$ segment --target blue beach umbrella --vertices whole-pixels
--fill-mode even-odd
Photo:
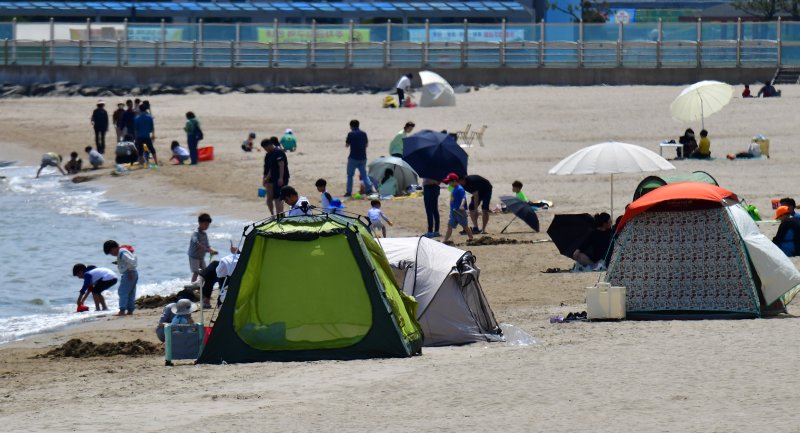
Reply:
[[[425,129],[411,136],[403,139],[403,159],[422,177],[429,179],[444,179],[450,173],[455,173],[462,177],[467,174],[467,160],[469,156],[450,135]]]
[[[456,142],[453,138],[446,134],[429,130],[424,130],[403,139],[404,145],[404,154],[403,159],[423,178],[443,180],[450,172],[463,176],[467,174],[467,168],[468,154]]]

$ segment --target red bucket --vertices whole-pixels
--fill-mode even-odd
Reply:
[[[204,147],[198,148],[198,160],[201,161],[212,161],[214,158],[214,150],[213,146],[208,146]]]

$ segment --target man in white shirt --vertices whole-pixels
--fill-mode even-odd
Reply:
[[[404,105],[405,94],[406,92],[410,93],[411,89],[411,84],[412,74],[408,73],[400,78],[396,85],[396,90],[398,97],[399,108],[402,108]]]
[[[295,216],[308,215],[311,209],[310,206],[309,201],[305,196],[300,196],[294,188],[290,186],[285,186],[281,188],[280,195],[282,201],[289,205],[290,209],[286,212],[286,216]]]

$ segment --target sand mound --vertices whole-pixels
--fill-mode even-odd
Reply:
[[[135,303],[137,308],[142,309],[146,309],[159,308],[171,303],[176,302],[180,299],[189,299],[194,302],[199,301],[199,297],[195,291],[191,289],[185,288],[179,292],[168,296],[152,295],[144,296],[136,299]]]
[[[467,241],[465,245],[472,246],[495,245],[512,244],[527,243],[527,242],[514,239],[504,238],[495,238],[488,236],[483,236],[472,241]]]
[[[101,357],[106,357],[118,355],[134,356],[153,355],[162,355],[164,351],[155,344],[139,339],[132,341],[96,344],[91,342],[85,342],[80,339],[71,339],[59,347],[53,349],[39,357],[61,358],[68,357],[78,358]]]

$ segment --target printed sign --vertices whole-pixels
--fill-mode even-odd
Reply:
[[[614,11],[610,17],[610,21],[614,23],[630,24],[634,22],[636,11],[635,9],[619,9]]]
[[[309,28],[278,28],[278,40],[282,43],[301,43],[312,42],[314,38],[314,32]],[[350,33],[349,29],[344,28],[342,29],[316,29],[316,42],[327,43],[341,43],[348,42]],[[258,41],[262,43],[270,43],[274,42],[275,32],[273,28],[265,27],[260,27],[257,29]],[[353,29],[353,42],[370,42],[370,29]]]
[[[464,40],[464,28],[430,28],[429,32],[430,38],[430,42],[460,42]],[[468,29],[468,40],[474,42],[501,42],[503,37],[503,32],[501,28],[496,28],[492,29]],[[523,29],[506,29],[506,42],[519,42],[525,40],[525,33]],[[425,29],[409,29],[409,42],[425,42]]]

